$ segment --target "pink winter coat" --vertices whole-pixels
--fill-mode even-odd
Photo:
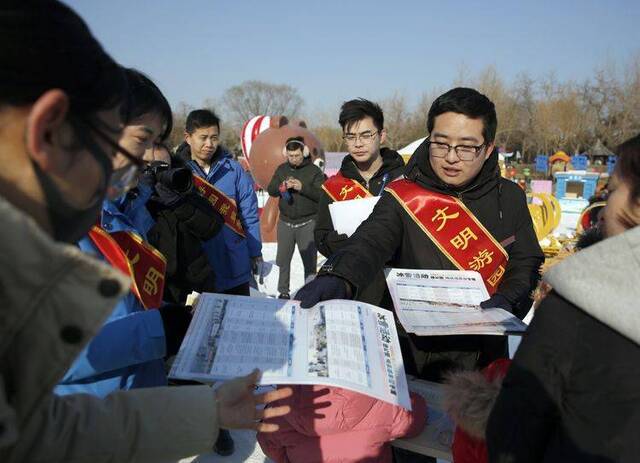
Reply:
[[[258,433],[258,441],[264,453],[278,463],[326,463],[371,462],[389,463],[393,460],[388,442],[397,438],[414,436],[420,433],[426,424],[426,404],[422,396],[411,393],[412,411],[357,393],[345,389],[325,386],[294,386],[294,395],[276,404],[289,404],[293,410],[288,415],[270,421],[280,424],[279,431],[269,434]]]

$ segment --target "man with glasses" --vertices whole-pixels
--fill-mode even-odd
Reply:
[[[324,177],[322,172],[311,160],[309,150],[305,145],[303,137],[292,137],[286,140],[284,150],[287,160],[276,169],[267,189],[270,196],[279,198],[279,209],[280,213],[277,230],[277,251],[276,262],[279,268],[278,292],[281,299],[289,299],[290,265],[296,243],[303,262],[305,279],[316,274],[317,252],[313,237],[313,233],[322,184]]]
[[[373,271],[379,271],[389,260],[394,267],[428,269],[463,269],[480,271],[491,297],[481,306],[505,308],[522,317],[529,307],[529,295],[537,280],[539,267],[544,258],[535,235],[524,192],[515,184],[500,177],[494,143],[497,121],[494,104],[485,96],[470,88],[455,88],[437,98],[429,111],[427,126],[429,138],[417,148],[406,168],[405,177],[390,184],[371,215],[341,249],[328,259],[318,278],[301,289],[298,295],[303,307],[309,307],[322,300],[357,296],[370,279]],[[418,364],[414,372],[424,378],[439,381],[444,373],[453,368],[469,369],[484,365],[506,354],[505,338],[488,336],[444,336],[414,337]],[[408,372],[413,369],[409,358]]]
[[[395,151],[380,146],[385,142],[386,134],[383,111],[376,103],[361,98],[348,101],[342,105],[339,120],[343,133],[343,137],[349,154],[343,158],[339,172],[324,183],[318,207],[318,213],[314,236],[319,251],[326,257],[335,253],[347,243],[347,235],[338,233],[335,229],[329,211],[329,205],[335,201],[343,201],[380,195],[389,183],[402,175],[405,165],[401,156]],[[379,271],[370,284],[360,290],[358,296],[361,301],[379,305],[386,288],[383,271]]]

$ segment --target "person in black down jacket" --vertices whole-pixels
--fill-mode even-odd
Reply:
[[[317,278],[297,293],[303,307],[309,307],[322,300],[355,296],[388,261],[393,267],[413,269],[462,269],[489,272],[483,279],[492,298],[482,303],[482,307],[499,307],[523,316],[531,305],[529,295],[539,279],[539,269],[544,257],[535,234],[524,193],[516,184],[500,177],[497,151],[494,144],[497,122],[494,104],[485,96],[473,89],[455,88],[442,95],[433,103],[428,116],[429,137],[418,148],[407,165],[405,178],[391,183],[369,217],[341,249],[329,258]],[[473,369],[506,355],[506,343],[503,337],[485,336],[411,336],[420,354],[416,368],[423,378],[440,381],[443,373],[453,368]]]
[[[328,257],[343,247],[347,241],[347,235],[338,233],[334,227],[329,210],[329,203],[351,199],[355,196],[363,197],[380,195],[386,185],[403,174],[405,166],[404,160],[397,152],[380,146],[385,141],[384,116],[381,108],[376,103],[363,99],[353,99],[342,104],[339,120],[349,152],[343,159],[339,172],[324,183],[318,207],[318,215],[314,233],[316,245],[320,253]],[[386,286],[382,270],[373,278],[371,283],[359,291],[358,300],[376,305],[380,305]]]
[[[640,135],[619,146],[617,163],[610,183],[611,189],[603,215],[604,240],[564,260],[546,272],[543,278],[553,289],[536,310],[533,320],[517,351],[489,419],[487,431],[487,442],[490,461],[499,463],[550,462],[622,462],[626,463],[637,462],[640,457],[640,368],[640,203]]]
[[[293,137],[286,140],[284,152],[288,160],[277,168],[268,187],[268,192],[270,196],[279,198],[279,207],[280,215],[277,230],[277,237],[278,243],[276,263],[279,267],[279,272],[278,290],[282,299],[289,299],[290,265],[296,243],[303,261],[305,278],[316,273],[317,251],[314,241],[313,234],[321,189],[324,178],[322,171],[311,162],[308,149],[305,145],[303,137]]]
[[[202,249],[202,243],[216,235],[224,224],[222,216],[194,188],[191,171],[179,157],[170,157],[168,151],[160,144],[154,148],[154,152],[164,153],[164,160],[152,160],[145,174],[146,180],[154,185],[154,192],[146,206],[155,223],[147,234],[149,242],[163,254],[167,261],[164,294],[164,301],[181,304],[185,302],[187,295],[193,291],[202,292],[215,292],[215,273]]]

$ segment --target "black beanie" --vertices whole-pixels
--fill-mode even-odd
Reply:
[[[126,99],[126,82],[122,68],[104,51],[81,18],[70,8],[55,0],[3,0],[0,5],[0,104],[19,105],[32,103],[47,90],[56,88],[65,91],[70,98],[71,112],[81,115],[110,108]]]

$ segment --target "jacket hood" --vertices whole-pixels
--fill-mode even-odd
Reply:
[[[444,410],[461,429],[474,438],[484,440],[489,416],[501,388],[503,380],[506,374],[511,361],[507,359],[500,359],[495,361],[482,371],[455,371],[448,375],[443,386],[443,398]]]
[[[187,162],[191,160],[190,149],[190,147],[185,140],[175,149],[175,155],[181,159],[185,162]]]
[[[416,150],[407,164],[405,171],[405,177],[410,180],[415,182],[427,189],[441,193],[451,195],[464,194],[464,196],[473,199],[480,198],[497,186],[500,178],[500,171],[498,165],[498,152],[496,148],[483,165],[479,173],[471,183],[461,188],[454,188],[447,185],[439,178],[433,170],[429,161],[428,140],[425,140]]]
[[[404,166],[404,161],[401,155],[395,151],[388,148],[381,148],[380,152],[383,162],[382,166],[376,175],[383,174],[400,167]],[[340,170],[347,178],[356,179],[362,178],[357,168],[355,162],[350,154],[348,154],[343,158]],[[391,178],[387,180],[390,182],[395,179]]]
[[[294,394],[289,398],[283,400],[282,404],[291,405],[292,411],[283,418],[299,433],[308,436],[318,436],[351,431],[370,413],[377,401],[372,397],[341,388],[318,385],[312,386],[294,386]],[[317,418],[318,412],[325,416],[322,420]]]
[[[542,279],[550,284],[557,293],[598,320],[636,343],[640,344],[640,260],[640,225],[621,234],[604,240],[587,248],[564,260],[547,271]]]

